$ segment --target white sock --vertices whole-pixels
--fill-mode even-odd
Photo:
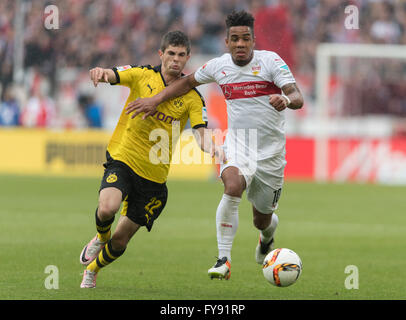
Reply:
[[[264,243],[269,243],[273,237],[277,227],[278,223],[278,216],[274,213],[273,212],[270,225],[265,229],[264,230],[260,230],[260,234],[261,242]]]
[[[238,226],[238,208],[241,198],[237,197],[234,197],[224,194],[218,206],[216,214],[217,241],[218,245],[219,258],[226,257],[231,262],[231,253],[232,245]]]

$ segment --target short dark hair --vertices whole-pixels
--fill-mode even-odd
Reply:
[[[226,19],[227,35],[228,36],[229,31],[230,27],[239,26],[247,26],[251,28],[252,36],[254,33],[254,17],[249,13],[243,10],[239,11],[234,10],[228,15]]]
[[[161,44],[160,48],[163,53],[167,48],[170,45],[177,47],[184,47],[188,50],[187,51],[188,56],[190,54],[191,46],[190,41],[187,35],[181,31],[171,31],[167,33],[162,37]]]

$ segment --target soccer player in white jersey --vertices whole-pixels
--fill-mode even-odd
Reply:
[[[287,65],[276,52],[254,50],[255,42],[254,31],[254,18],[250,13],[243,11],[230,13],[226,18],[227,36],[225,42],[229,52],[206,63],[195,72],[174,82],[158,94],[150,98],[140,99],[130,103],[127,108],[127,113],[133,113],[133,117],[143,112],[145,118],[153,114],[160,103],[175,96],[182,95],[198,85],[215,82],[220,86],[226,99],[228,119],[228,131],[224,144],[225,162],[220,165],[220,175],[224,185],[224,193],[217,209],[216,216],[217,239],[219,256],[215,265],[207,271],[211,278],[230,279],[232,245],[238,226],[238,209],[242,194],[246,190],[247,198],[252,204],[254,226],[259,230],[260,236],[255,252],[255,261],[261,265],[265,257],[273,248],[274,236],[279,217],[275,213],[284,180],[285,154],[284,109],[300,109],[303,104],[303,98]],[[247,130],[255,130],[256,140],[247,139]],[[242,138],[238,131],[245,132]]]

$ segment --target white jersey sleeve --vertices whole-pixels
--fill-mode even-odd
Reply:
[[[271,58],[271,62],[270,66],[271,68],[272,80],[275,84],[277,86],[280,88],[287,84],[294,83],[296,82],[294,77],[291,72],[288,66],[278,54],[274,52],[272,52]]]
[[[195,72],[194,76],[196,81],[200,83],[204,84],[216,81],[215,76],[216,71],[217,67],[217,62],[218,58],[213,58],[215,59],[210,60],[202,66]]]

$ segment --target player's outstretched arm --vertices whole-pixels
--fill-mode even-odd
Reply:
[[[116,75],[112,69],[106,69],[99,67],[95,67],[89,71],[89,76],[96,88],[99,82],[103,82],[116,83],[117,81]]]
[[[295,83],[291,83],[286,85],[281,88],[283,93],[282,95],[276,94],[270,95],[269,102],[277,111],[281,111],[286,108],[295,109],[300,109],[303,105],[303,97],[299,89]]]
[[[220,164],[224,162],[226,160],[224,151],[222,147],[218,145],[216,145],[212,138],[212,132],[211,130],[204,127],[199,127],[201,128],[194,129],[193,132],[197,143],[201,149],[201,150],[210,154],[213,159],[214,156],[216,163]]]
[[[194,79],[194,74],[190,74],[173,82],[167,87],[163,90],[154,96],[149,98],[138,99],[129,103],[126,108],[126,114],[132,113],[131,118],[137,117],[136,116],[144,111],[143,120],[155,112],[158,105],[163,102],[175,97],[185,94],[195,87],[201,84]]]

